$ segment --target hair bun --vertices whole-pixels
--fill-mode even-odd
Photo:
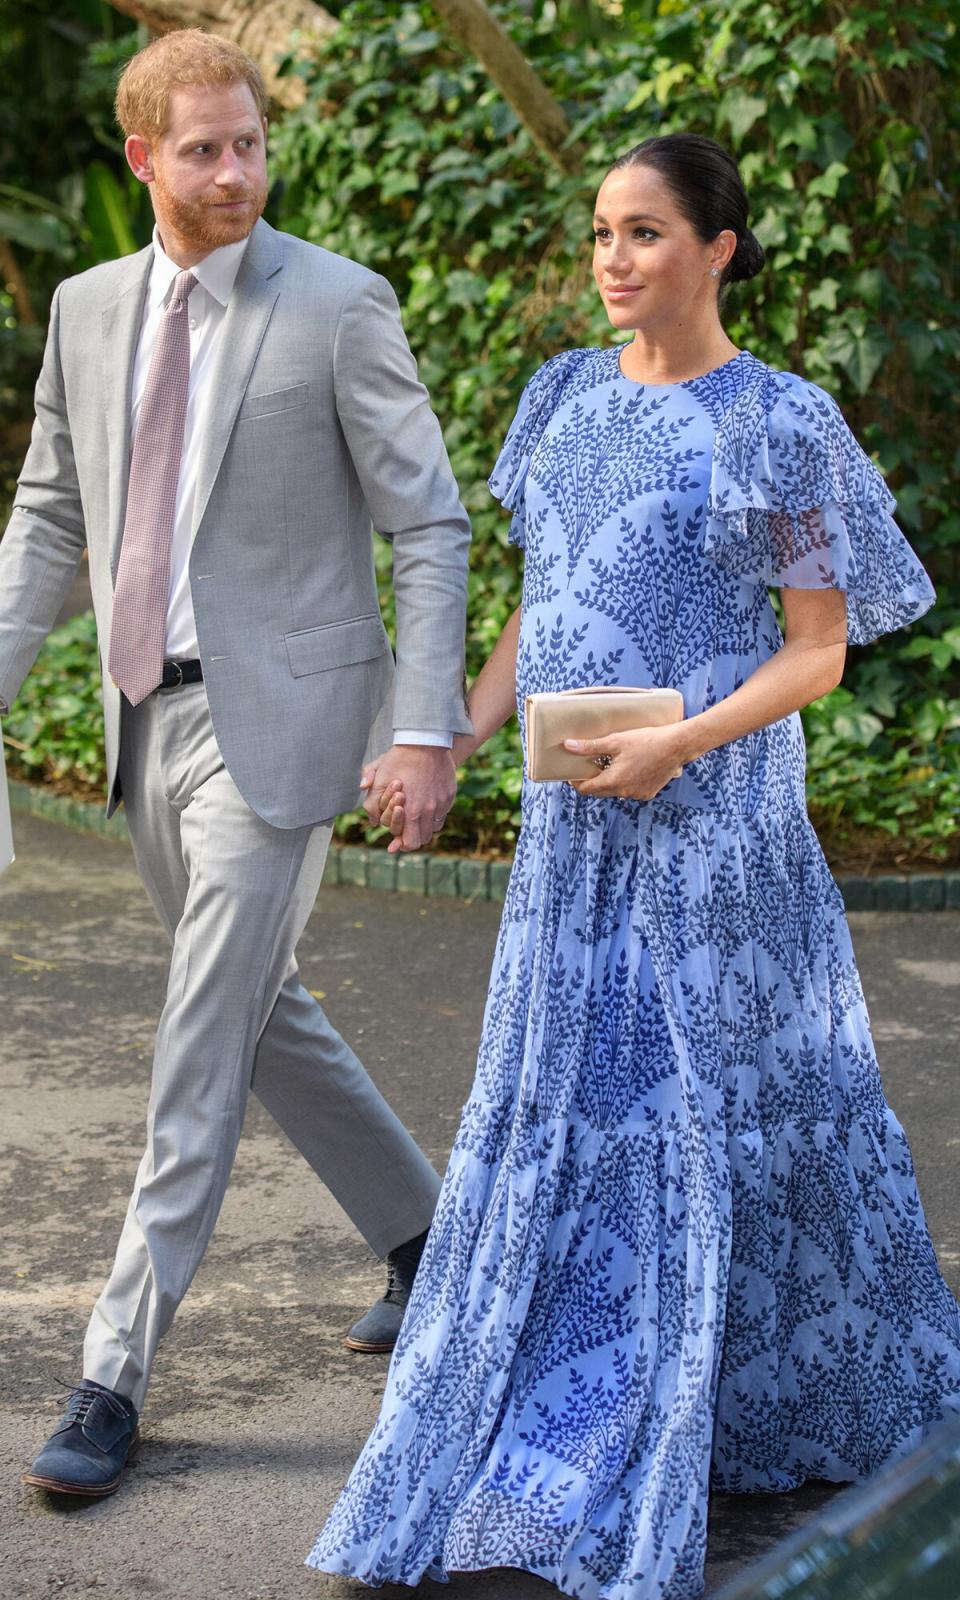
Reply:
[[[740,237],[728,270],[727,281],[734,282],[747,280],[760,273],[765,263],[765,252],[753,232],[747,229]]]

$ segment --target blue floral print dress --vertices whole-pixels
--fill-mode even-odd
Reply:
[[[391,1366],[380,1418],[307,1563],[375,1585],[488,1567],[521,1567],[589,1600],[686,1600],[702,1591],[708,1490],[783,1491],[811,1478],[856,1480],[911,1449],[960,1399],[959,1309],[939,1274],[902,1129],[885,1103],[842,903],[805,811],[803,737],[794,715],[695,760],[650,803],[581,797],[567,783],[525,784],[521,831],[490,985],[475,1085],[465,1107],[422,1265]],[[491,482],[526,553],[517,697],[599,683],[678,687],[690,716],[729,694],[782,645],[768,585],[845,590],[851,642],[861,644],[924,613],[934,591],[891,517],[892,497],[825,392],[744,352],[702,379],[651,387],[625,379],[612,349],[567,351],[546,364],[528,384]]]

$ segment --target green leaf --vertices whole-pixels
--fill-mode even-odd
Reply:
[[[832,253],[840,253],[848,256],[852,248],[851,229],[848,224],[834,223],[820,242],[821,253],[825,256]]]
[[[654,83],[654,92],[657,100],[662,107],[668,105],[676,88],[683,80],[691,75],[694,69],[690,63],[684,62],[677,62],[657,73]]]
[[[811,291],[809,297],[809,304],[812,309],[836,310],[839,285],[836,279],[824,278]]]
[[[799,68],[805,69],[817,62],[833,62],[836,58],[836,40],[829,34],[818,34],[811,36],[798,36],[793,39],[788,48],[788,54]]]
[[[866,394],[892,347],[890,339],[879,328],[870,327],[860,334],[850,327],[840,327],[830,334],[824,346],[828,359],[846,371],[858,394]]]
[[[847,176],[850,169],[846,164],[840,161],[832,161],[825,172],[811,180],[806,189],[806,194],[811,197],[820,197],[832,198],[836,196],[843,178]]]
[[[87,170],[85,188],[86,194],[85,213],[92,246],[97,260],[101,261],[134,253],[138,247],[132,227],[127,196],[111,170],[103,162],[95,161]]]
[[[729,127],[734,142],[739,143],[767,110],[767,101],[759,96],[752,96],[741,90],[732,90],[727,93],[721,102],[719,110],[719,121]]]
[[[70,232],[58,216],[40,214],[34,211],[20,210],[9,207],[0,207],[0,236],[29,249],[63,255],[70,249]]]
[[[418,174],[414,172],[406,172],[401,170],[387,173],[380,186],[380,195],[383,200],[390,200],[406,194],[417,193],[420,188],[420,179]]]

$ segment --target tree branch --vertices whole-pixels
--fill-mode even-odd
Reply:
[[[566,172],[578,171],[583,155],[579,148],[565,146],[571,131],[563,109],[483,0],[432,0],[433,7],[442,17],[451,36],[480,62],[506,101],[510,104],[540,150],[556,166]]]
[[[154,33],[161,34],[185,27],[198,27],[216,33],[241,46],[256,62],[264,77],[271,100],[283,110],[294,109],[305,99],[305,85],[299,77],[280,77],[276,69],[280,59],[290,52],[294,33],[298,35],[296,54],[306,58],[316,53],[338,28],[338,20],[313,0],[109,0],[113,8],[147,26]]]
[[[290,51],[292,35],[297,34],[297,55],[308,57],[316,53],[338,28],[338,20],[313,0],[110,0],[110,5],[160,34],[184,27],[201,27],[228,37],[248,52],[262,70],[271,97],[282,110],[301,105],[305,91],[301,78],[277,76],[277,61]],[[509,103],[541,152],[559,169],[572,173],[581,166],[581,150],[567,145],[570,129],[563,109],[483,0],[432,0],[452,39],[478,60],[504,98]]]

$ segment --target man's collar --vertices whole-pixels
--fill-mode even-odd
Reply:
[[[249,239],[248,235],[244,240],[217,248],[189,269],[202,287],[223,306],[227,306]],[[153,236],[154,259],[149,294],[150,304],[157,305],[165,299],[174,280],[182,269],[167,256],[162,247],[158,230],[155,225]]]

